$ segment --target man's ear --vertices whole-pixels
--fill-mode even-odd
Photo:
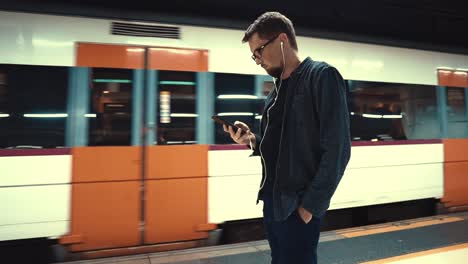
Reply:
[[[284,44],[282,45],[287,45],[285,44],[289,42],[289,41],[288,37],[286,33],[281,33],[279,37],[281,42]]]

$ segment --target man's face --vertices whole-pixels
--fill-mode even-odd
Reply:
[[[254,33],[249,40],[249,45],[251,51],[255,57],[255,62],[262,67],[263,67],[268,74],[276,78],[280,78],[283,68],[282,54],[281,52],[279,36],[274,37],[270,39],[263,39],[259,37],[258,33]]]

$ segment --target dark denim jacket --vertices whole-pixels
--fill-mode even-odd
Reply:
[[[316,217],[322,217],[329,207],[331,198],[335,191],[343,175],[349,160],[351,147],[349,125],[349,114],[347,104],[347,84],[335,68],[323,62],[316,62],[307,57],[290,76],[284,109],[278,160],[276,166],[276,176],[273,191],[274,215],[276,220],[280,221],[286,219],[297,206],[302,206]],[[262,127],[260,135],[256,135],[257,147],[252,155],[260,155],[258,145],[264,132]],[[265,106],[274,99],[271,95],[266,98]]]

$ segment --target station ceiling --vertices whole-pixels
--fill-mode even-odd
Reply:
[[[297,34],[318,37],[362,42],[463,54],[468,54],[468,2],[464,0],[346,0],[308,0],[285,0],[281,1],[273,0],[224,0],[151,0],[110,1],[106,0],[53,0],[29,1],[18,0],[14,1],[0,1],[0,10],[20,11],[44,13],[142,21],[148,21],[241,29],[245,29],[257,16],[266,11],[278,11],[289,17],[295,25]]]

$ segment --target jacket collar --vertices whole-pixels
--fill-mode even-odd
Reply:
[[[291,77],[298,75],[305,69],[310,65],[311,65],[313,61],[310,57],[306,57],[295,70],[291,73]]]
[[[308,57],[304,59],[299,65],[290,75],[288,79],[291,80],[291,79],[295,79],[297,75],[301,75],[299,74],[304,70],[310,65],[312,64],[313,60],[309,57]],[[275,84],[278,84],[279,78],[275,78]]]

